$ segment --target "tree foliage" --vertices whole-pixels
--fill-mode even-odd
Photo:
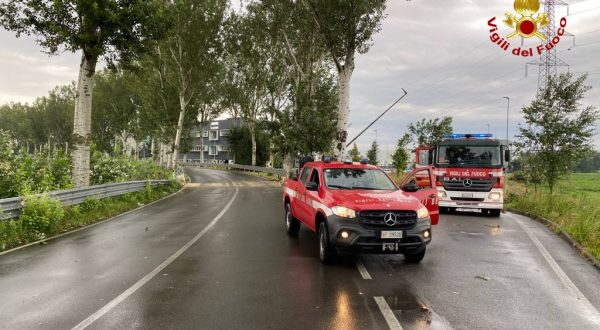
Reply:
[[[73,84],[70,85],[58,86],[51,90],[48,95],[36,98],[32,104],[27,104],[13,103],[0,106],[0,129],[10,133],[15,140],[17,148],[29,146],[32,151],[34,146],[45,145],[61,145],[63,148],[66,143],[70,143],[73,126],[73,114],[75,98],[75,89]]]
[[[445,117],[441,119],[437,118],[431,119],[423,119],[414,123],[410,123],[407,127],[413,141],[419,146],[432,146],[446,135],[453,133],[452,122],[452,117]]]
[[[588,155],[584,158],[580,160],[578,164],[576,165],[575,170],[576,172],[580,172],[587,173],[596,172],[600,171],[600,152],[596,151],[593,151]]]
[[[371,148],[368,150],[367,155],[368,160],[369,158],[369,163],[374,165],[378,165],[379,164],[378,159],[379,146],[377,142],[375,141],[373,141]]]
[[[354,162],[358,162],[361,160],[360,153],[356,144],[356,142],[348,153],[351,158],[352,161]]]
[[[398,174],[402,172],[407,166],[410,156],[407,149],[408,145],[410,141],[410,135],[406,133],[403,137],[398,140],[396,149],[392,156],[392,165],[396,170]]]
[[[591,87],[585,85],[586,75],[576,78],[569,74],[562,74],[550,79],[545,90],[540,90],[535,100],[522,110],[527,126],[519,128],[520,134],[520,147],[532,154],[545,165],[539,169],[552,194],[557,181],[572,171],[577,162],[592,150],[592,138],[594,134],[594,124],[600,117],[600,113],[592,106],[583,106],[581,102],[585,94]]]

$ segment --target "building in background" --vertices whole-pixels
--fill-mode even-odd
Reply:
[[[240,123],[239,119],[235,121],[233,118],[222,120],[218,120],[205,124],[202,128],[198,126],[191,131],[194,139],[191,151],[185,154],[180,154],[179,158],[186,162],[197,162],[201,160],[201,154],[204,154],[204,162],[213,163],[233,163],[233,154],[229,142],[228,137],[234,127],[238,127]]]

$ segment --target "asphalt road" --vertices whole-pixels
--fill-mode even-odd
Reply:
[[[499,218],[480,217],[472,214],[442,215],[440,224],[434,228],[433,241],[423,262],[418,265],[404,264],[402,256],[363,255],[356,258],[344,258],[335,265],[326,266],[319,263],[316,236],[304,227],[296,239],[285,235],[280,185],[238,173],[190,169],[194,184],[172,197],[115,219],[57,239],[0,256],[0,329],[131,329],[385,329],[389,327],[411,329],[599,329],[600,289],[600,272],[581,259],[570,246],[538,223],[518,215],[504,214]]]

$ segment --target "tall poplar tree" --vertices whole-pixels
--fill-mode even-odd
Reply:
[[[355,66],[355,53],[365,54],[369,50],[373,35],[381,29],[381,23],[385,16],[386,0],[302,0],[312,13],[316,27],[322,36],[324,44],[329,52],[337,70],[339,81],[338,85],[339,95],[337,129],[337,134],[334,147],[336,156],[340,158],[346,154],[347,131],[349,122],[349,112],[350,82]]]
[[[117,61],[126,62],[135,58],[146,50],[150,40],[155,39],[162,30],[162,0],[73,0],[51,1],[29,0],[10,0],[6,3],[0,4],[0,25],[6,29],[16,32],[17,37],[23,34],[36,36],[38,42],[46,52],[55,55],[64,50],[72,52],[81,52],[81,60],[77,88],[73,135],[74,148],[72,152],[72,172],[75,185],[81,187],[89,185],[90,165],[90,148],[92,97],[96,67],[99,59],[104,58],[109,64]]]

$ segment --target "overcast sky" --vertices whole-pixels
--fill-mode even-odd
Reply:
[[[531,102],[537,87],[537,66],[530,66],[526,78],[525,73],[526,63],[537,58],[518,58],[503,51],[489,40],[487,21],[495,15],[503,36],[510,31],[501,21],[507,11],[512,12],[513,1],[507,0],[464,1],[456,0],[388,0],[387,17],[380,33],[375,36],[373,46],[367,54],[358,55],[354,74],[351,83],[351,124],[349,136],[353,137],[401,95],[401,87],[410,92],[403,102],[397,106],[358,140],[359,148],[364,154],[376,136],[382,148],[381,159],[385,161],[387,148],[392,153],[396,141],[405,131],[408,123],[424,118],[452,116],[456,133],[492,132],[502,139],[506,134],[506,96],[511,98],[509,138],[517,132],[517,124],[522,122],[520,108]],[[59,84],[65,84],[77,78],[79,55],[67,53],[54,57],[46,56],[32,38],[15,39],[14,34],[0,29],[0,103],[12,102],[30,102]],[[576,73],[590,72],[587,84],[594,88],[587,94],[586,104],[600,106],[600,0],[571,1],[567,30],[576,35],[576,46],[570,50],[574,42],[573,38],[563,37],[558,46],[559,57],[570,65],[570,71]],[[526,47],[534,47],[540,43],[531,39],[524,42]],[[557,18],[567,15],[566,8],[558,7]],[[600,135],[595,136],[596,149],[600,149]],[[519,44],[520,40],[514,38],[511,47]],[[600,122],[595,127],[600,131]]]

